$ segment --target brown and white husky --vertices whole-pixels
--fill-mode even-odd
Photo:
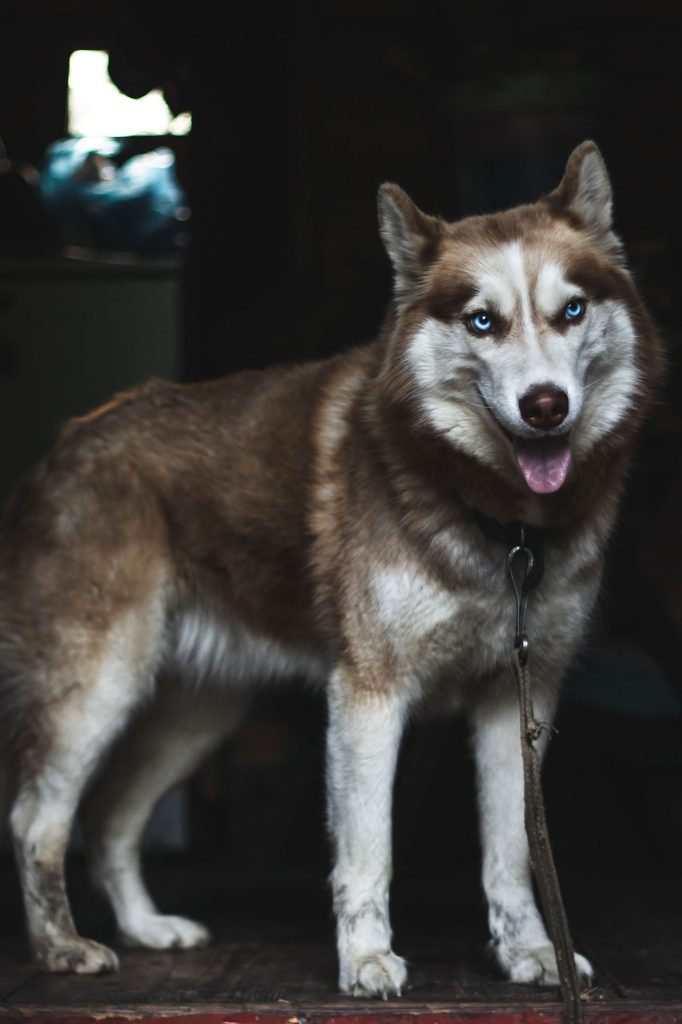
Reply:
[[[534,204],[450,224],[420,212],[396,184],[380,188],[380,231],[395,271],[395,294],[384,331],[377,342],[323,362],[241,374],[193,386],[153,382],[66,426],[54,450],[21,482],[5,513],[0,560],[0,670],[4,729],[13,749],[15,786],[11,825],[33,951],[50,971],[100,972],[117,968],[114,952],[77,934],[68,906],[63,868],[65,846],[80,799],[95,879],[110,901],[124,942],[158,949],[197,946],[209,939],[203,925],[159,912],[145,888],[140,869],[139,841],[152,807],[238,724],[254,688],[272,679],[304,674],[325,684],[328,697],[328,820],[334,848],[333,889],[342,991],[363,996],[399,994],[406,983],[406,963],[390,948],[391,802],[397,754],[405,721],[427,703],[464,711],[473,723],[486,893],[493,944],[502,969],[512,981],[552,984],[557,980],[555,958],[533,896],[524,826],[518,715],[510,658],[515,613],[496,524],[523,523],[544,536],[544,578],[529,600],[536,717],[551,722],[561,678],[588,622],[636,433],[660,372],[660,350],[611,227],[611,188],[599,149],[588,141],[572,152],[560,186]]]

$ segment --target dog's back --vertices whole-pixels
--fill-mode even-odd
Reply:
[[[304,640],[314,632],[310,595],[300,584],[306,575],[308,530],[306,520],[308,476],[312,459],[311,425],[327,368],[320,363],[304,367],[240,374],[221,382],[186,386],[155,382],[118,398],[108,406],[67,425],[53,451],[23,479],[5,513],[0,564],[0,579],[7,581],[0,591],[0,616],[6,698],[12,703],[13,677],[6,669],[33,656],[39,676],[40,657],[60,644],[62,623],[88,616],[101,637],[134,606],[162,595],[165,608],[188,600],[214,601],[254,630]]]

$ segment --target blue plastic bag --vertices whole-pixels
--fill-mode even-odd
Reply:
[[[121,143],[115,140],[80,137],[60,140],[50,145],[47,151],[40,185],[43,198],[65,241],[91,247],[158,254],[176,252],[186,244],[188,211],[186,199],[175,175],[175,157],[171,150],[164,147],[130,158],[118,167],[112,160],[121,150]]]

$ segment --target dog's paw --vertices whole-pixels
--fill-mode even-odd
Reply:
[[[400,996],[408,976],[404,959],[389,950],[384,952],[368,952],[350,958],[347,967],[342,973],[340,987],[342,991],[356,997],[380,997],[385,1000],[392,996]]]
[[[506,972],[510,980],[517,983],[536,984],[540,986],[558,986],[559,978],[556,959],[553,947],[549,944],[533,948],[521,949],[514,956],[510,956],[505,967]],[[588,981],[592,979],[593,969],[588,960],[579,954],[575,954],[576,969],[581,978]]]
[[[133,926],[121,932],[121,939],[124,945],[131,947],[144,947],[158,950],[171,949],[187,949],[206,945],[210,939],[209,930],[199,923],[179,916],[150,914],[136,920]]]
[[[40,962],[48,971],[56,973],[64,973],[95,974],[112,972],[118,970],[119,962],[115,953],[104,945],[88,939],[74,938],[65,941],[59,945],[42,952],[39,958]]]

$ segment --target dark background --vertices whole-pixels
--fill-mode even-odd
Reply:
[[[682,713],[679,655],[682,626],[679,356],[682,327],[680,170],[682,154],[681,17],[649,3],[636,14],[583,13],[511,4],[504,13],[452,3],[413,3],[379,0],[228,5],[62,2],[6,8],[0,66],[0,130],[9,158],[40,168],[46,145],[65,133],[67,65],[73,49],[109,49],[112,76],[122,90],[138,96],[158,85],[175,111],[192,110],[192,135],[172,142],[192,210],[191,243],[182,267],[181,378],[213,377],[242,367],[324,356],[372,338],[380,324],[390,290],[389,268],[376,231],[375,194],[382,180],[399,181],[425,210],[453,218],[532,199],[557,184],[570,149],[588,136],[598,141],[613,177],[617,223],[643,295],[664,337],[669,355],[668,382],[640,448],[592,639],[568,684],[546,772],[549,809],[559,860],[588,863],[629,860],[647,869],[682,852]],[[207,765],[191,788],[192,855],[220,850],[227,862],[275,871],[296,865],[322,874],[328,867],[322,808],[324,710],[320,698],[301,691],[261,697],[246,727]],[[397,881],[448,870],[454,862],[470,864],[474,886],[477,838],[467,732],[461,721],[415,726],[405,744],[398,784],[396,821]],[[0,174],[1,258],[41,259],[60,249],[49,225],[20,184]],[[12,359],[3,362],[0,337],[0,372],[12,376]],[[16,383],[27,406],[32,405],[30,386]],[[30,414],[15,429],[31,433]]]

